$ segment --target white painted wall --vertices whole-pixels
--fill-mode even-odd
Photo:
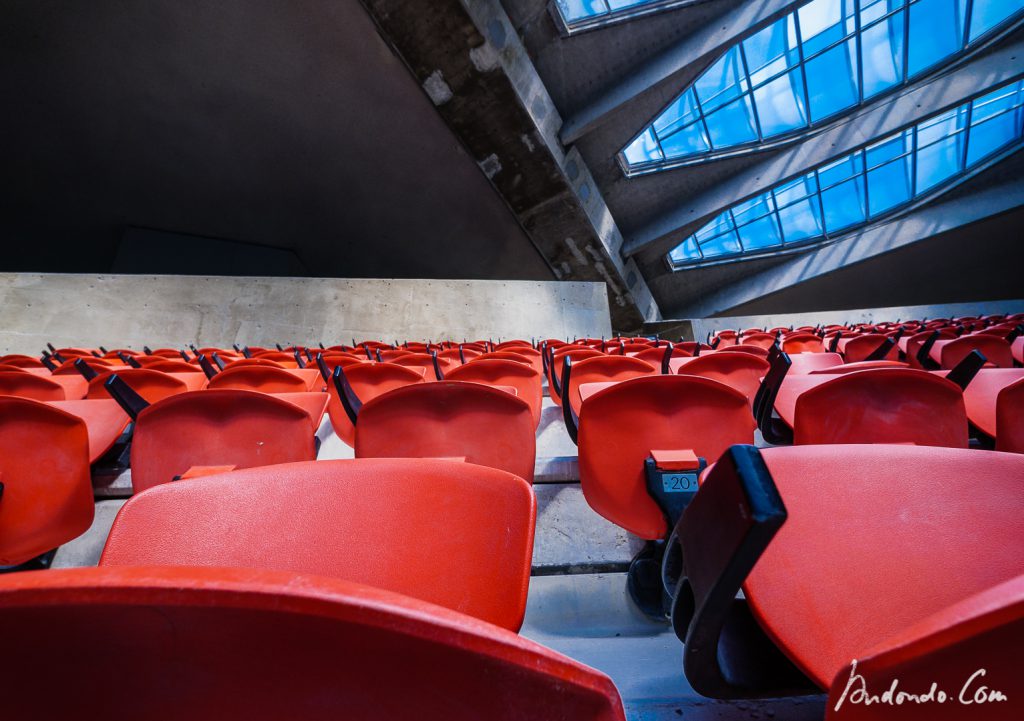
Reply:
[[[39,354],[47,342],[60,346],[182,347],[188,344],[229,346],[233,343],[270,346],[277,342],[284,344],[351,343],[351,339],[420,340],[594,336],[611,335],[607,292],[604,283],[577,282],[226,277],[0,273],[0,353]]]

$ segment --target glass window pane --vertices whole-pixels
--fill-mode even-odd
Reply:
[[[706,114],[717,108],[741,94],[746,88],[745,76],[742,70],[738,46],[734,46],[695,81],[694,87],[702,108]]]
[[[881,164],[911,150],[911,136],[910,131],[904,131],[895,135],[880,141],[866,148],[866,166],[870,168]]]
[[[823,191],[821,196],[824,215],[825,227],[832,234],[841,229],[864,222],[866,215],[864,187],[864,181],[862,176],[859,176]]]
[[[856,82],[856,54],[855,40],[850,40],[807,62],[805,66],[811,122],[816,122],[841,110],[856,105],[859,100]]]
[[[903,0],[860,0],[860,19],[861,27],[864,28],[870,23],[899,8],[902,8],[904,4]]]
[[[812,197],[798,202],[785,208],[779,208],[778,216],[786,244],[796,242],[822,235],[822,230],[818,205],[817,197]]]
[[[741,247],[737,239],[735,232],[730,232],[726,234],[719,236],[701,244],[701,250],[705,258],[709,258],[724,255],[732,254],[741,252]]]
[[[743,97],[708,116],[706,120],[711,142],[713,148],[721,148],[756,141],[757,137],[749,95]]]
[[[774,215],[769,215],[739,228],[738,232],[745,251],[758,250],[782,245],[781,238],[779,234]]]
[[[701,123],[697,123],[689,126],[661,140],[662,149],[667,158],[678,158],[705,152],[709,150],[707,138]]]
[[[653,126],[659,137],[664,137],[674,132],[679,128],[695,121],[699,116],[692,88],[688,90],[681,95],[654,121]]]
[[[910,19],[908,49],[908,75],[912,76],[932,66],[961,49],[963,39],[965,7],[967,0],[920,0],[909,7]]]
[[[920,147],[917,152],[917,161],[915,195],[926,191],[938,185],[960,172],[965,134],[961,132],[926,146]]]
[[[763,137],[775,136],[807,125],[803,95],[802,74],[799,68],[754,90],[753,95]]]
[[[604,0],[557,0],[558,7],[563,17],[567,22],[571,22],[581,19],[608,13],[608,7]]]
[[[806,58],[827,46],[841,39],[846,34],[843,21],[843,5],[842,0],[811,0],[813,1],[799,8],[797,12],[798,17],[804,56]],[[854,25],[850,22],[850,31]]]
[[[910,179],[911,175],[911,158],[907,156],[881,166],[867,172],[868,186],[869,210],[870,215],[874,216],[907,202],[911,197]]]
[[[823,166],[818,171],[818,178],[819,186],[823,188],[833,185],[852,176],[863,172],[863,157],[860,151]]]
[[[732,218],[727,210],[717,216],[695,233],[695,237],[701,244],[713,237],[732,230],[733,226]]]
[[[861,35],[862,68],[864,97],[869,98],[902,82],[903,54],[903,32],[904,18],[903,13],[898,13],[864,30]]]
[[[624,149],[623,153],[630,166],[647,162],[663,160],[664,159],[656,141],[655,141],[652,130],[649,127],[645,132]]]
[[[974,0],[971,14],[970,33],[969,40],[973,41],[998,25],[1021,9],[1019,0]]]
[[[771,212],[773,208],[770,191],[762,194],[733,206],[732,211],[735,222],[740,225],[748,223],[757,218],[765,215]]]
[[[790,204],[797,200],[804,198],[817,192],[817,186],[815,176],[812,172],[806,175],[776,187],[773,192],[775,199],[776,207],[781,208],[782,206]]]
[[[673,249],[670,254],[670,258],[673,263],[681,263],[700,259],[701,255],[694,237],[691,236],[685,240]]]
[[[1021,108],[1016,108],[987,118],[979,122],[973,121],[969,132],[968,149],[966,164],[968,168],[997,150],[1020,137],[1021,131]]]
[[[799,61],[794,21],[792,15],[788,15],[757,33],[743,42],[743,47],[751,82],[755,84],[760,83],[794,65]]]

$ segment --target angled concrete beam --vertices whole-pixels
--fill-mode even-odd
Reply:
[[[566,153],[557,136],[563,121],[499,0],[361,0],[383,35],[411,70],[447,124],[478,164],[560,280],[603,281],[607,284],[613,328],[630,331],[659,316],[658,307],[635,263],[621,256],[622,237],[582,157],[574,148]]]
[[[751,28],[775,20],[806,0],[765,0],[757,3],[745,3],[717,21],[707,25],[649,61],[621,80],[598,95],[593,102],[566,119],[561,131],[562,142],[569,144],[608,121],[612,115],[642,95],[667,84],[674,87],[670,95],[681,93],[684,83],[677,77],[689,69],[695,77],[692,66],[699,65],[701,70]],[[640,130],[638,125],[633,132]]]
[[[656,218],[628,238],[622,252],[629,257],[644,250],[645,255],[663,254],[736,202],[760,193],[788,178],[850,152],[876,139],[961,103],[967,98],[1011,80],[1024,73],[1024,40],[1020,40],[966,64],[954,72],[939,76],[883,99],[799,142],[790,145],[730,179],[689,198],[677,207]]]
[[[838,241],[724,288],[702,300],[679,310],[678,318],[699,318],[722,314],[730,309],[878,255],[916,243],[1024,205],[1024,179],[1018,179],[943,202],[928,204],[908,214],[849,235]]]

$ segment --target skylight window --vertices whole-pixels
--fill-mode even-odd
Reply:
[[[702,0],[555,0],[556,20],[560,22],[562,33],[567,34],[604,25],[621,20],[625,20],[678,6],[691,4]]]
[[[827,121],[946,63],[978,45],[980,40],[1024,14],[1023,0],[813,0],[731,47],[619,154],[627,174],[653,171],[717,155],[732,153],[791,135]]]
[[[669,262],[675,269],[777,252],[824,241],[871,222],[945,186],[997,154],[1019,145],[1024,133],[1024,81],[1018,80],[868,145],[848,155],[830,161],[729,208],[685,240],[669,253]]]

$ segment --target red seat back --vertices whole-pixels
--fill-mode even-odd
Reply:
[[[529,404],[508,392],[475,383],[443,381],[403,386],[379,396],[363,405],[358,418],[355,437],[356,458],[429,458],[446,457],[463,458],[468,462],[508,471],[532,483],[535,463],[535,430]]]
[[[291,464],[238,471],[195,481],[166,484],[132,498],[118,514],[100,560],[101,565],[167,565],[245,567],[329,576],[397,592],[471,615],[515,631],[522,623],[530,574],[536,509],[533,491],[522,479],[499,470],[448,460],[358,459]]]
[[[118,377],[122,379],[137,393],[150,403],[154,403],[169,396],[188,391],[188,385],[182,380],[158,371],[147,369],[136,369],[132,368],[116,372]],[[112,373],[104,371],[100,373],[89,382],[86,399],[107,399],[111,397],[104,388],[104,384]]]
[[[458,366],[445,373],[445,380],[475,382],[493,386],[515,387],[518,396],[529,404],[535,427],[540,423],[542,404],[542,375],[530,365],[516,360],[504,360],[480,357],[465,365]]]
[[[86,424],[79,418],[35,400],[3,396],[0,400],[0,483],[4,485],[0,500],[0,566],[21,564],[84,533],[93,521],[94,507],[89,461],[89,442]]]
[[[920,445],[966,448],[968,441],[968,426],[962,391],[957,385],[937,375],[919,370],[899,368],[883,368],[842,374],[801,394],[795,402],[794,444],[879,443],[914,443]]]
[[[11,396],[42,401],[65,400],[66,396],[64,386],[46,377],[23,371],[0,371],[0,396]]]
[[[846,364],[865,360],[880,347],[887,337],[883,334],[871,333],[852,337],[846,341],[842,349]],[[899,348],[895,343],[883,359],[895,361],[899,359]]]
[[[1024,453],[1024,378],[1002,389],[997,396],[996,407],[996,450],[1018,453]]]
[[[316,452],[308,414],[296,405],[263,393],[239,390],[203,390],[174,395],[144,409],[137,418],[131,450],[132,483],[135,493],[172,480],[194,466],[232,466],[246,468],[315,459]]]
[[[625,721],[619,696],[609,677],[504,629],[416,599],[331,578],[246,569],[101,567],[14,574],[0,578],[0,631],[6,648],[19,650],[2,661],[5,683],[20,691],[4,701],[4,714],[13,719],[120,718],[271,721],[280,719],[373,721],[408,718],[430,721],[512,720],[552,718]],[[125,682],[113,693],[102,693],[113,669],[122,669]],[[61,693],[53,693],[54,677],[62,680]]]
[[[794,333],[783,338],[782,345],[783,351],[790,354],[794,353],[813,352],[817,353],[824,352],[825,348],[822,341],[818,336],[808,333]]]
[[[572,345],[574,346],[563,346],[553,352],[553,360],[549,362],[547,371],[548,387],[548,395],[557,406],[561,407],[561,397],[555,390],[553,376],[557,374],[560,380],[565,357],[568,357],[574,364],[585,359],[604,356],[599,350]]]
[[[792,363],[789,372],[791,374],[805,374],[820,370],[843,365],[843,359],[838,353],[828,352],[821,353],[795,353],[790,355],[790,359]]]
[[[720,352],[700,356],[690,361],[685,365],[679,368],[678,373],[693,376],[703,377],[718,381],[735,389],[744,395],[752,402],[763,378],[771,367],[765,359],[747,353],[727,352]]]
[[[738,391],[714,380],[692,376],[653,375],[627,380],[596,393],[585,401],[579,427],[579,461],[581,485],[588,504],[600,515],[642,538],[662,539],[668,531],[663,513],[646,491],[644,463],[652,450],[692,450],[712,464],[731,444],[752,442],[755,425],[747,399]]]
[[[364,404],[382,394],[406,385],[425,382],[425,376],[413,369],[390,363],[367,363],[345,367],[346,378],[358,398]],[[354,447],[355,439],[355,428],[345,411],[333,382],[328,384],[329,399],[328,404],[328,412],[334,432],[350,447]]]
[[[283,368],[279,368],[263,365],[252,365],[227,368],[210,379],[207,387],[211,390],[246,390],[270,393],[305,392],[309,389],[305,380]]]
[[[581,415],[582,400],[579,390],[580,386],[586,383],[620,381],[660,373],[659,368],[652,364],[632,357],[603,355],[573,362],[568,391],[569,400],[577,416]]]
[[[1000,368],[1010,368],[1014,366],[1010,343],[1003,338],[985,335],[975,335],[962,337],[943,344],[941,351],[941,368],[946,369],[952,369],[966,356],[974,350],[979,350],[986,358],[988,362]]]

